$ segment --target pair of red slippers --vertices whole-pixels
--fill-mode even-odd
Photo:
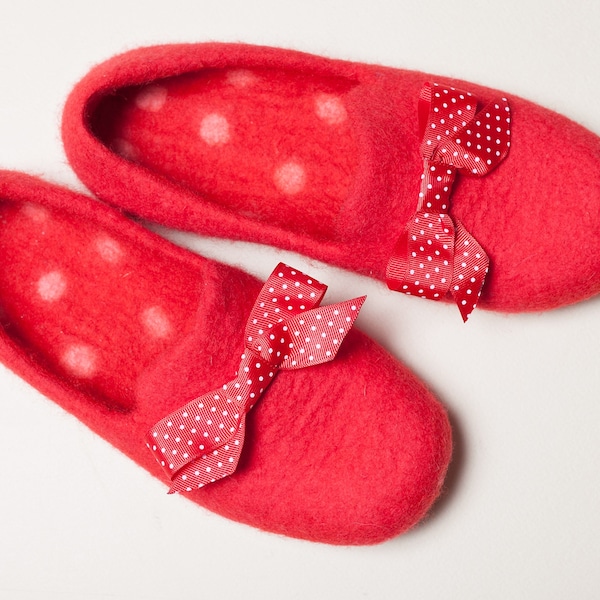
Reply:
[[[586,299],[600,291],[600,143],[594,135],[564,118],[521,99],[459,81],[425,85],[429,78],[420,73],[325,59],[291,51],[229,44],[159,46],[130,52],[94,68],[75,88],[64,107],[63,136],[68,159],[83,182],[108,205],[18,173],[0,172],[0,357],[4,363],[142,466],[200,504],[231,519],[285,535],[336,544],[375,544],[407,530],[423,517],[439,493],[451,455],[451,431],[444,409],[408,370],[360,332],[349,331],[363,300],[319,307],[326,286],[281,264],[264,286],[246,273],[184,251],[127,219],[120,211],[169,226],[209,235],[260,242],[295,251],[386,281],[392,289],[431,299],[453,298],[465,319],[475,306],[509,312],[544,310]]]

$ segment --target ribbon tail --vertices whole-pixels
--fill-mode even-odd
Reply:
[[[234,436],[226,444],[198,457],[183,467],[173,476],[169,494],[180,492],[189,492],[203,487],[209,483],[213,483],[234,473],[237,468],[243,446],[245,434],[245,420],[243,417]]]
[[[236,378],[220,388],[198,397],[164,417],[149,430],[146,436],[146,445],[170,479],[188,464],[198,457],[228,443],[236,434],[243,416],[242,406],[234,403],[236,386],[240,385]]]
[[[362,296],[351,300],[306,311],[286,321],[286,333],[290,341],[289,346],[289,351],[280,365],[280,369],[292,370],[324,363],[334,359],[344,339],[358,316],[366,297]]]
[[[456,231],[453,275],[450,292],[458,307],[465,323],[477,304],[480,296],[489,267],[489,258],[485,252],[479,244],[457,219],[455,219],[455,233]]]

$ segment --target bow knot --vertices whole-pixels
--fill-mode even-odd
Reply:
[[[245,348],[235,378],[219,388],[197,398],[170,414],[155,425],[147,435],[147,445],[172,482],[170,492],[191,491],[229,475],[237,468],[244,440],[245,417],[263,394],[279,370],[291,370],[319,364],[333,360],[345,336],[353,324],[364,301],[364,297],[324,307],[318,307],[326,290],[326,286],[281,263],[271,275],[260,292],[246,325],[245,334]]]
[[[449,292],[454,298],[465,322],[475,307],[481,292],[490,261],[484,250],[457,219],[450,217],[450,197],[456,173],[475,176],[485,176],[505,158],[510,148],[510,108],[505,98],[492,101],[477,113],[477,100],[469,93],[450,87],[426,84],[421,91],[419,113],[422,138],[421,151],[424,165],[417,209],[399,240],[388,263],[386,275],[388,286],[394,290],[438,301]]]
[[[288,333],[290,329],[284,321],[276,324],[265,333],[255,336],[247,336],[248,338],[253,337],[247,344],[246,350],[262,360],[266,363],[272,365],[277,368],[282,361],[282,357],[286,356],[285,351],[288,346],[290,341]]]

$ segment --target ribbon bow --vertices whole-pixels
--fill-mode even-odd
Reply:
[[[334,359],[341,344],[357,317],[365,297],[319,308],[327,286],[280,262],[261,290],[252,310],[245,329],[246,345],[236,377],[222,387],[201,396],[165,417],[150,430],[146,437],[147,445],[172,482],[169,493],[189,491],[228,476],[236,470],[244,440],[246,415],[265,391],[279,370],[291,370],[320,364]]]
[[[449,200],[456,173],[484,177],[507,156],[510,146],[510,108],[506,98],[494,100],[476,113],[477,100],[470,93],[435,84],[425,84],[420,94],[419,113],[422,137],[421,152],[424,164],[417,209],[399,240],[387,265],[386,278],[389,289],[438,301],[450,292],[458,306],[465,322],[479,299],[490,260],[479,244],[457,219],[452,219],[449,214]]]

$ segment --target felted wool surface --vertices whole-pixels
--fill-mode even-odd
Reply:
[[[243,272],[190,253],[145,230],[99,202],[21,174],[0,171],[0,358],[5,364],[155,476],[164,479],[163,471],[145,445],[145,434],[158,421],[187,402],[231,380],[239,364],[245,323],[262,284]],[[440,491],[451,453],[451,433],[445,410],[408,370],[360,332],[352,330],[333,363],[279,374],[248,417],[246,439],[238,469],[232,476],[185,495],[201,505],[224,516],[272,532],[331,544],[373,544],[408,530],[423,517]]]
[[[74,89],[65,107],[62,135],[69,160],[83,182],[105,201],[157,222],[210,235],[260,242],[292,250],[383,280],[388,259],[417,204],[423,162],[419,152],[418,102],[420,89],[426,81],[435,81],[473,92],[482,105],[504,94],[475,84],[409,71],[328,59],[292,51],[244,45],[210,43],[143,48],[115,57],[93,69]],[[512,144],[508,157],[491,174],[481,178],[458,175],[451,198],[451,211],[489,254],[491,266],[479,305],[501,311],[544,310],[588,298],[600,290],[600,144],[597,137],[574,122],[525,100],[508,95],[512,111]]]

